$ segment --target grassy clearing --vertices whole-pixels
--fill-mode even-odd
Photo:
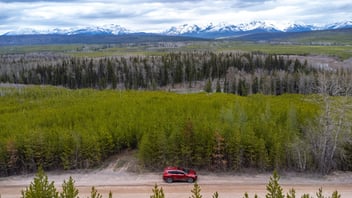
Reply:
[[[289,40],[293,42],[306,43],[328,43],[340,45],[352,45],[352,30],[350,29],[340,29],[342,30],[330,31],[329,31],[307,32],[299,35],[301,35],[302,36],[294,37],[290,38]]]
[[[167,52],[144,49],[132,48],[121,48],[116,47],[112,48],[104,49],[93,51],[74,51],[66,53],[66,54],[77,57],[102,57],[121,56],[136,56],[140,55],[149,56],[159,56],[164,54]]]
[[[227,51],[235,51],[258,52],[276,54],[299,55],[322,55],[335,56],[341,59],[347,59],[352,57],[352,45],[336,45],[332,46],[314,45],[300,45],[257,43],[233,41],[205,41],[203,42],[199,41],[197,42],[190,42],[174,47],[169,47],[159,46],[155,44],[136,44],[132,46],[124,45],[117,45],[95,44],[88,45],[84,44],[50,45],[24,46],[12,46],[0,47],[0,54],[17,53],[47,52],[62,53],[72,56],[81,57],[94,57],[142,55],[147,56],[158,56],[169,52],[190,51],[214,51],[218,52]]]
[[[113,56],[136,55],[149,55],[153,56],[162,55],[168,52],[181,51],[204,51],[204,50],[221,52],[224,51],[235,51],[258,52],[274,54],[301,55],[322,55],[335,56],[341,59],[347,59],[352,57],[352,46],[333,46],[311,45],[299,45],[277,44],[263,44],[243,42],[213,41],[215,42],[196,42],[177,48],[155,48],[151,49],[146,47],[141,46],[137,46],[132,48],[120,47],[116,47],[104,49],[98,50],[100,51],[72,52],[68,53],[68,54],[81,57],[83,56],[94,57]]]
[[[17,46],[6,46],[0,47],[0,54],[21,54],[25,53],[44,52],[60,52],[77,51],[81,49],[82,49],[83,45],[71,44],[66,44],[64,45],[45,45]]]
[[[347,59],[352,57],[352,46],[330,46],[308,45],[300,45],[278,44],[264,44],[244,42],[232,42],[224,41],[222,42],[202,43],[198,43],[195,45],[187,46],[188,49],[205,49],[208,44],[208,49],[216,50],[220,52],[223,51],[231,51],[235,50],[251,52],[259,51],[260,52],[274,54],[301,55],[323,55],[334,56],[338,57],[342,59]]]

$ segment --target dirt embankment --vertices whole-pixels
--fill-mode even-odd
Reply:
[[[68,172],[47,172],[49,181],[54,181],[57,188],[60,192],[63,181],[72,176],[75,181],[75,185],[79,190],[80,197],[86,197],[90,196],[91,187],[94,186],[103,197],[107,197],[111,190],[113,197],[130,198],[148,198],[152,193],[152,188],[157,184],[162,187],[167,198],[186,198],[191,196],[191,190],[194,184],[182,183],[178,183],[166,184],[161,178],[162,173],[150,172],[142,172],[138,167],[134,158],[130,155],[116,156],[112,159],[102,169]],[[203,197],[211,197],[214,192],[218,192],[221,198],[242,198],[246,191],[252,197],[256,194],[263,198],[266,193],[266,186],[271,175],[270,173],[257,174],[235,173],[231,175],[223,173],[219,174],[203,172],[199,172],[199,183]],[[326,176],[309,175],[293,173],[282,173],[280,182],[285,192],[292,188],[296,190],[297,198],[305,193],[309,193],[313,197],[321,186],[325,195],[330,196],[333,191],[337,190],[342,196],[342,198],[348,198],[352,197],[352,173],[348,172],[336,172]],[[21,197],[21,191],[25,189],[32,182],[35,175],[30,173],[30,175],[14,176],[4,178],[0,178],[0,193],[2,198],[16,198]]]

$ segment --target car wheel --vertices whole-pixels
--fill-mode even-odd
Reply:
[[[193,183],[194,181],[194,179],[193,178],[189,178],[187,179],[188,183]]]
[[[172,183],[173,181],[173,179],[171,178],[167,178],[166,181],[168,183]]]

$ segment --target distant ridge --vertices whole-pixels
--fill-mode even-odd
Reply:
[[[11,31],[4,34],[3,35],[13,36],[16,35],[35,35],[39,34],[44,35],[50,35],[48,34],[55,35],[121,35],[125,34],[136,33],[134,32],[129,30],[119,25],[109,24],[111,25],[97,26],[87,27],[67,28],[59,29],[61,28],[56,28],[49,30],[39,30],[27,28],[21,29],[15,31]]]
[[[170,35],[189,36],[193,37],[206,38],[217,39],[215,38],[233,37],[237,37],[247,35],[251,35],[261,33],[280,33],[303,32],[308,32],[320,30],[332,30],[341,29],[352,28],[352,21],[348,21],[330,24],[323,26],[310,25],[302,24],[288,24],[281,26],[275,25],[269,22],[257,21],[252,22],[243,24],[236,25],[220,24],[216,25],[212,24],[202,27],[197,25],[191,25],[185,24],[177,27],[173,27],[163,32],[163,34]]]
[[[298,32],[270,32],[244,35],[237,37],[228,37],[222,39],[235,40],[245,41],[262,42],[269,42],[273,43],[278,42],[282,42],[295,44],[295,43],[299,44],[328,45],[352,45],[352,28],[345,28],[341,29],[321,30],[312,31]]]
[[[206,26],[190,25],[185,24],[178,27],[173,27],[161,33],[156,33],[134,32],[118,25],[108,25],[100,27],[94,27],[63,29],[56,28],[52,30],[40,31],[32,29],[25,29],[14,32],[9,32],[0,36],[0,46],[19,45],[35,45],[58,44],[114,44],[123,43],[158,42],[189,41],[223,39],[262,42],[290,42],[294,43],[325,44],[352,44],[352,21],[331,24],[323,27],[319,27],[311,25],[297,24],[289,24],[279,27],[267,22],[254,21],[247,24],[232,25],[222,24],[210,24]]]
[[[115,44],[132,43],[155,42],[164,42],[187,41],[200,41],[206,39],[189,37],[179,36],[171,36],[154,34],[142,33],[131,33],[129,34],[117,35],[107,34],[83,34],[71,35],[49,34],[20,35],[6,35],[0,36],[0,46],[30,45],[38,45],[61,44]]]
[[[242,23],[237,25],[221,23],[217,24],[211,23],[205,26],[184,24],[176,27],[175,26],[161,32],[153,34],[173,36],[182,36],[202,38],[213,39],[232,36],[240,36],[260,33],[277,32],[307,32],[319,30],[330,30],[352,28],[352,20],[320,26],[303,24],[289,23],[282,25],[276,25],[270,22],[262,21],[253,21],[249,23]],[[8,32],[2,35],[4,36],[27,35],[96,35],[121,35],[141,33],[152,34],[147,32],[139,32],[127,29],[119,25],[111,24],[108,25],[87,27],[67,28],[59,29],[61,28],[56,28],[49,30],[39,30],[26,28]]]

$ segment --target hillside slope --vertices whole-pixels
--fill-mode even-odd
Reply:
[[[229,39],[245,41],[254,41],[258,42],[259,41],[264,42],[262,41],[271,42],[283,42],[300,43],[305,44],[328,45],[348,45],[352,44],[352,27],[347,29],[327,30],[316,31],[302,32],[269,32],[240,36],[223,38],[225,39]]]

